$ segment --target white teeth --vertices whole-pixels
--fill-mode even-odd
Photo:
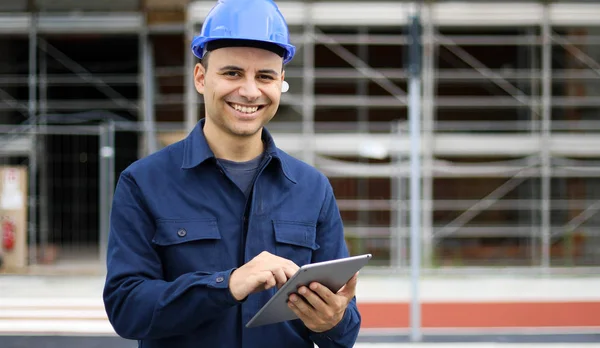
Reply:
[[[251,114],[257,111],[258,110],[258,106],[250,107],[243,106],[236,104],[229,104],[236,110],[245,113]]]

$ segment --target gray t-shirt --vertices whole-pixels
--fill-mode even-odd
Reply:
[[[229,176],[244,194],[248,199],[255,176],[261,164],[265,154],[262,154],[251,160],[243,162],[238,162],[222,159],[217,159],[225,169]]]

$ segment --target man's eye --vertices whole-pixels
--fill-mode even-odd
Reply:
[[[273,80],[273,77],[269,75],[261,75],[259,76],[262,80],[263,79]]]
[[[230,76],[234,77],[239,76],[239,72],[231,71],[227,72],[226,71],[224,75],[229,76]]]

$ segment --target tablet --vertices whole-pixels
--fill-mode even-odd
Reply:
[[[289,308],[287,303],[289,296],[302,286],[306,286],[315,281],[325,286],[335,293],[345,284],[350,280],[355,273],[365,266],[372,256],[370,253],[362,255],[327,261],[309,264],[302,266],[275,294],[256,314],[245,326],[249,328],[291,320],[298,319],[295,313]]]

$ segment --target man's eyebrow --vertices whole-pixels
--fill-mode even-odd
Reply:
[[[229,66],[225,66],[219,69],[221,71],[243,71],[243,69],[239,67],[231,65],[227,65]]]
[[[258,71],[260,72],[258,73],[264,74],[268,74],[276,76],[280,75],[274,70],[272,69],[263,69]]]
[[[232,65],[228,65],[223,67],[218,70],[221,71],[234,71],[241,72],[245,70],[237,66]],[[268,74],[276,76],[280,75],[279,74],[276,70],[270,69],[262,69],[258,71],[258,73],[263,74]]]

